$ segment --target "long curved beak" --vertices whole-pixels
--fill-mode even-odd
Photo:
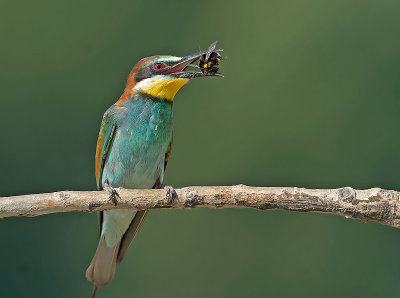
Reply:
[[[168,74],[175,76],[179,75],[182,72],[192,63],[201,58],[207,52],[199,52],[184,57],[179,60],[175,63],[169,66],[169,70],[165,73]]]

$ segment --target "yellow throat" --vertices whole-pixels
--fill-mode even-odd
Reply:
[[[160,75],[140,81],[134,88],[135,89],[151,96],[162,99],[172,102],[176,93],[177,93],[179,89],[189,81],[189,79],[183,78],[176,78],[168,76],[162,76]]]

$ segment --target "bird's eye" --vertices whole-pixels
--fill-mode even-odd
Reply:
[[[155,70],[160,70],[165,66],[161,63],[156,63],[154,66]]]

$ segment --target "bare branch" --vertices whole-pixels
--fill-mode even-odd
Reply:
[[[188,187],[176,189],[173,204],[168,204],[165,190],[139,190],[117,189],[121,198],[116,207],[109,201],[107,191],[64,191],[52,193],[34,194],[0,198],[0,218],[15,216],[34,216],[58,212],[83,211],[96,211],[114,209],[158,209],[165,208],[182,209],[198,207],[221,208],[248,207],[262,210],[269,209],[278,209],[303,212],[316,212],[327,213],[365,220],[373,220],[383,224],[400,228],[400,192],[376,188],[365,190],[356,190],[350,187],[335,189],[309,189],[289,187],[251,187],[243,185],[236,186],[210,186]]]

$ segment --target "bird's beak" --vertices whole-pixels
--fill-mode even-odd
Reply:
[[[166,73],[174,77],[179,78],[189,78],[187,79],[193,78],[209,76],[223,76],[218,73],[204,73],[201,71],[197,72],[191,71],[185,71],[187,67],[192,66],[197,68],[201,68],[196,65],[191,64],[200,59],[203,55],[207,56],[215,49],[216,42],[214,42],[207,51],[198,52],[184,57],[174,63],[169,65]],[[220,49],[216,51],[221,51]]]

